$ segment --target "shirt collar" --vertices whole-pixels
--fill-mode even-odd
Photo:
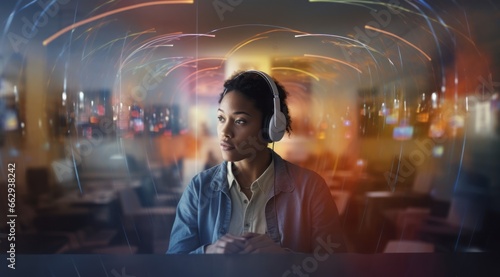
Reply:
[[[227,177],[229,185],[229,189],[231,189],[233,184],[236,180],[234,175],[232,171],[232,162],[227,162]]]
[[[266,191],[268,187],[273,185],[274,181],[274,159],[272,159],[270,164],[266,169],[252,184],[253,187],[255,183],[262,191]],[[237,182],[232,170],[232,168],[233,162],[227,162],[227,178],[229,186],[229,189],[231,189],[233,185],[233,184]]]

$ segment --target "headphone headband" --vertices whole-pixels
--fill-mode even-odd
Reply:
[[[274,81],[271,76],[270,76],[266,73],[262,71],[254,70],[249,70],[242,73],[254,73],[259,75],[264,79],[265,79],[272,91],[274,98],[278,98],[279,100],[279,94],[278,89]]]
[[[241,75],[247,73],[254,73],[260,76],[266,81],[270,88],[273,95],[273,105],[274,111],[272,117],[267,121],[265,121],[264,132],[266,138],[269,142],[273,142],[281,140],[284,135],[286,128],[287,123],[285,115],[281,111],[280,104],[279,91],[273,78],[266,73],[262,71],[256,70],[248,70],[240,73],[233,78],[234,80]],[[223,95],[227,94],[227,89],[224,89]]]

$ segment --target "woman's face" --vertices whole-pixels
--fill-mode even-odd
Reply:
[[[223,159],[229,161],[239,161],[245,159],[252,159],[261,151],[267,148],[267,144],[262,138],[261,132],[262,126],[262,114],[254,105],[251,100],[247,99],[244,95],[236,91],[229,91],[224,97],[219,105],[218,114],[218,124],[217,131]]]

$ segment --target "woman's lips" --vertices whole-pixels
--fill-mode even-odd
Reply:
[[[229,151],[234,149],[236,148],[232,145],[227,143],[220,143],[220,146],[223,151]]]

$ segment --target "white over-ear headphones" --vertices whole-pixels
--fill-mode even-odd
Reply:
[[[255,73],[259,75],[266,80],[273,94],[273,102],[274,110],[273,114],[269,120],[266,119],[264,122],[265,124],[264,128],[265,132],[264,137],[270,142],[274,142],[278,141],[282,139],[285,133],[287,122],[285,115],[281,112],[280,103],[279,92],[277,87],[273,79],[267,74],[261,71],[255,70],[249,70],[244,72]]]
[[[274,111],[272,117],[264,120],[263,133],[263,137],[269,142],[274,142],[278,141],[282,139],[284,135],[286,130],[287,122],[285,115],[281,112],[280,103],[279,92],[277,87],[275,83],[272,78],[267,74],[261,71],[255,70],[250,70],[242,72],[233,78],[234,79],[243,74],[248,73],[253,73],[257,74],[263,78],[268,84],[273,94],[273,101]]]

